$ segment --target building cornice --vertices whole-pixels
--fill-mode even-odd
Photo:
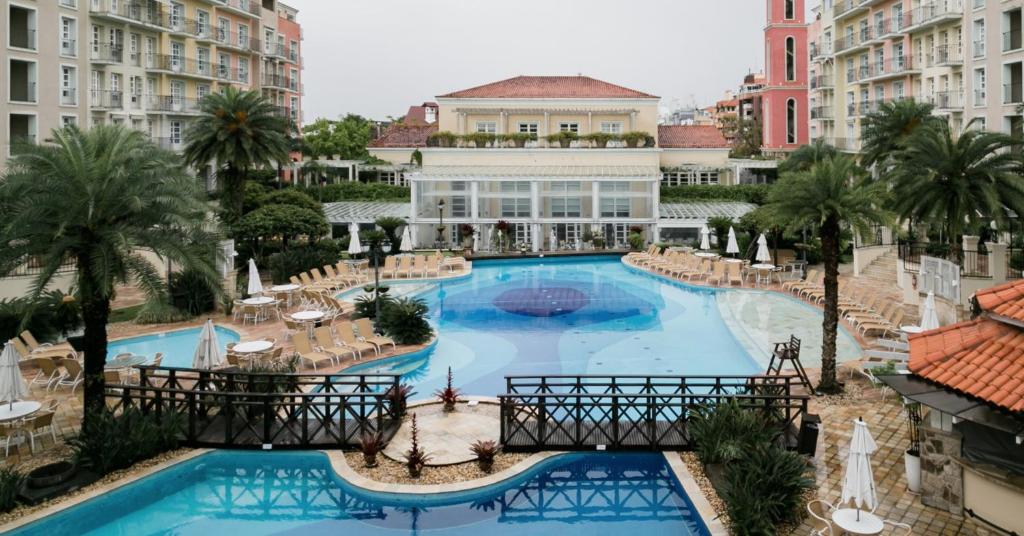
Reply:
[[[632,105],[641,105],[645,106],[656,105],[662,100],[658,97],[646,98],[464,98],[436,97],[436,101],[441,105],[457,106],[461,105],[465,107],[484,105],[491,106],[535,106],[542,105],[563,106],[569,103],[579,103],[583,105],[615,106]]]

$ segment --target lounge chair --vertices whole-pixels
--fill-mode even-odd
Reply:
[[[347,354],[356,359],[356,352],[352,349],[336,343],[334,339],[329,326],[322,326],[314,329],[314,334],[319,350],[331,355],[336,359],[336,363],[340,364],[342,360],[342,355]]]
[[[858,330],[863,335],[874,332],[883,334],[888,333],[897,333],[904,316],[904,312],[902,307],[896,309],[892,317],[886,320],[862,323],[858,325]]]
[[[303,284],[301,280],[296,276],[295,277],[294,275],[289,277],[289,280],[291,284],[298,285],[301,287]]]
[[[858,303],[840,303],[838,309],[842,316],[847,316],[855,312],[870,312],[875,311],[875,307],[881,298],[879,294],[871,294],[866,301]]]
[[[819,270],[810,270],[805,280],[797,280],[787,281],[782,284],[781,290],[786,291],[792,291],[796,287],[802,288],[808,284],[808,282],[814,282],[819,276]]]
[[[39,343],[29,330],[24,330],[19,336],[27,345],[31,352],[37,352],[53,346],[51,343]]]
[[[310,363],[315,371],[318,364],[329,363],[333,361],[332,357],[326,353],[314,350],[306,333],[300,333],[293,334],[292,340],[299,358],[304,361]]]
[[[887,301],[877,313],[873,311],[852,311],[844,317],[852,324],[858,324],[866,322],[876,322],[884,320],[889,316],[898,305],[892,301]]]
[[[425,257],[421,255],[416,255],[414,258],[414,265],[413,263],[412,273],[419,277],[426,277],[427,265]]]
[[[343,287],[351,286],[356,282],[355,279],[347,276],[343,276],[335,272],[334,267],[330,265],[325,265],[323,268],[325,274],[328,279],[335,282]]]
[[[455,267],[457,266],[461,269],[465,269],[467,261],[464,257],[458,256],[449,256],[447,257],[441,254],[440,250],[435,250],[434,256],[438,258],[441,266],[445,266],[449,267],[449,270],[453,272]]]
[[[344,285],[339,281],[327,279],[323,276],[318,268],[312,268],[310,272],[316,285],[325,288],[332,290],[336,290],[342,287]]]
[[[407,256],[400,258],[398,267],[395,273],[397,278],[398,277],[408,278],[412,276],[412,258]]]
[[[727,279],[730,285],[737,283],[741,286],[743,285],[743,279],[741,271],[741,264],[737,263],[726,263],[727,271]]]
[[[346,278],[354,284],[360,283],[366,280],[366,278],[352,269],[349,263],[339,261],[335,266],[338,276],[342,278]]]
[[[37,352],[32,352],[29,348],[19,337],[14,337],[10,341],[22,359],[27,359],[33,357],[45,357],[50,359],[75,358],[75,352],[71,349],[58,349],[40,348]]]
[[[397,277],[397,270],[396,257],[392,256],[385,257],[384,264],[380,269],[380,273],[384,278],[390,277],[394,278]]]
[[[369,319],[364,317],[355,320],[354,324],[359,333],[359,340],[372,344],[377,348],[378,354],[383,350],[383,346],[390,344],[393,349],[397,347],[392,338],[381,335],[376,335],[372,324]]]
[[[379,354],[377,347],[370,343],[361,341],[355,336],[353,329],[353,324],[350,322],[340,322],[335,325],[335,333],[342,344],[356,350],[361,359],[364,351],[372,351]]]
[[[426,267],[424,270],[424,276],[426,277],[432,275],[436,277],[440,277],[440,267],[438,259],[433,256],[431,256],[426,259]]]
[[[817,303],[824,300],[824,286],[817,288],[811,288],[805,289],[800,293],[804,299],[811,302]],[[844,279],[839,282],[836,295],[841,296],[852,286],[852,281],[849,279]]]
[[[37,374],[29,381],[30,385],[38,385],[45,386],[47,390],[53,385],[63,379],[64,374],[56,364],[52,358],[44,356],[37,356],[24,359],[21,363],[26,365],[36,367],[38,370]]]
[[[721,261],[715,261],[712,266],[712,271],[707,280],[709,283],[713,282],[718,285],[723,284],[727,279],[725,263]]]
[[[54,385],[54,391],[59,387],[67,386],[71,387],[71,393],[73,394],[78,385],[82,384],[84,380],[84,376],[82,366],[76,359],[62,359],[58,364],[64,367],[66,372]]]

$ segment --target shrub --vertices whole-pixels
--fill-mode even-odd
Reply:
[[[382,308],[379,323],[384,332],[397,343],[407,345],[423,344],[431,338],[433,331],[425,317],[428,311],[426,303],[421,299],[402,298]]]
[[[615,135],[602,132],[595,132],[582,136],[582,139],[593,142],[599,148],[605,148],[608,142],[619,138]]]
[[[221,289],[214,285],[204,277],[202,273],[195,270],[186,270],[172,274],[169,288],[170,302],[177,309],[193,317],[214,309],[217,296],[221,293]]]
[[[496,136],[493,134],[481,132],[475,132],[462,136],[462,140],[466,143],[473,142],[477,148],[483,148],[489,143],[493,145],[496,140]]]
[[[453,147],[457,144],[458,137],[455,133],[448,131],[440,131],[429,136],[427,140],[427,147]]]
[[[51,342],[79,328],[82,323],[80,305],[73,297],[55,290],[43,293],[35,303],[26,297],[0,301],[0,340],[5,341],[17,336],[21,331],[28,329],[41,342]]]
[[[390,404],[392,413],[395,418],[400,418],[404,416],[407,408],[408,398],[413,395],[412,386],[405,384],[400,384],[397,388],[393,387],[389,388],[385,393],[385,397]]]
[[[644,240],[643,236],[639,233],[633,233],[628,236],[629,243],[632,250],[637,251],[643,249],[644,244]]]
[[[743,457],[726,467],[726,488],[723,495],[734,532],[739,535],[775,534],[777,524],[797,522],[802,511],[805,493],[814,486],[814,480],[809,475],[810,466],[801,455],[773,445],[762,445],[744,453]]]
[[[286,188],[272,191],[263,195],[257,200],[260,206],[271,205],[290,205],[305,208],[316,211],[322,211],[322,205],[318,202],[308,193],[295,188]]]
[[[17,503],[17,497],[20,492],[25,480],[25,475],[13,467],[5,466],[0,468],[0,513],[7,512],[13,509]]]
[[[412,414],[411,431],[411,444],[410,448],[405,454],[405,464],[411,478],[419,478],[424,467],[431,457],[419,446],[418,437],[418,427],[416,414]]]
[[[156,298],[148,300],[139,311],[135,318],[134,322],[141,325],[152,324],[161,324],[178,322],[190,319],[189,314],[179,309],[162,298]]]
[[[761,205],[765,204],[771,185],[763,184],[742,184],[740,185],[704,185],[670,186],[662,187],[660,191],[661,200],[667,202],[675,202],[705,200],[734,201],[745,202]]]
[[[630,131],[632,132],[627,132],[621,135],[621,139],[626,142],[628,147],[654,147],[654,137],[647,133],[640,131]]]
[[[572,141],[577,140],[579,137],[577,133],[569,131],[565,131],[563,132],[558,132],[548,135],[545,139],[551,144],[557,144],[564,148],[569,147]]]
[[[315,198],[320,199],[325,203],[343,201],[384,201],[407,202],[411,199],[410,188],[380,183],[364,183],[356,181],[344,181],[338,183],[321,186],[312,186],[304,190]]]
[[[415,149],[411,155],[410,163],[415,165],[422,168],[422,163],[423,157],[422,153],[419,149]]]
[[[352,315],[353,319],[364,318],[376,319],[376,300],[371,288],[371,293],[360,296],[355,300],[355,309]],[[394,303],[396,300],[384,292],[383,286],[379,297],[380,301],[380,307],[383,317],[383,312],[386,308]]]
[[[384,449],[385,444],[381,433],[372,434],[365,432],[361,435],[360,448],[364,458],[364,463],[366,467],[375,467],[377,464],[376,456]]]
[[[276,284],[287,283],[289,277],[312,269],[335,264],[341,257],[342,246],[339,241],[331,240],[321,240],[314,243],[299,247],[295,247],[286,252],[275,253],[268,258],[272,281]]]
[[[776,435],[762,414],[755,410],[742,408],[734,399],[711,406],[701,408],[693,416],[689,424],[689,429],[696,446],[697,455],[704,464],[716,464],[727,463],[741,458],[755,446],[772,442]]]
[[[477,461],[480,469],[486,473],[490,473],[493,467],[494,459],[498,452],[499,448],[496,442],[492,440],[478,440],[470,446],[471,452],[477,457]]]
[[[511,133],[497,136],[498,142],[512,142],[517,147],[523,147],[529,141],[536,141],[537,137],[536,134],[524,133]]]
[[[181,426],[181,416],[171,411],[158,416],[154,414],[144,415],[138,409],[130,408],[116,415],[110,410],[105,408],[84,421],[83,427],[79,434],[68,441],[73,450],[76,461],[81,465],[89,468],[101,475],[105,475],[113,471],[126,468],[137,462],[177,448]]]
[[[381,228],[388,240],[393,245],[393,250],[397,250],[400,245],[400,238],[396,233],[398,228],[407,225],[405,219],[398,217],[380,217],[375,220],[375,225]]]
[[[450,365],[448,368],[446,388],[435,391],[435,395],[444,405],[444,411],[449,412],[454,410],[456,404],[459,400],[459,396],[463,393],[458,389],[453,387],[453,374]]]

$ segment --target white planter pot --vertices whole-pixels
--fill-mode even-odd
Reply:
[[[915,455],[905,452],[905,466],[908,490],[913,493],[920,493],[921,487],[921,461],[920,456]]]

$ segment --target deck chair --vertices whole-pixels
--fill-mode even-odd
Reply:
[[[413,263],[412,273],[420,277],[426,277],[427,265],[425,257],[421,255],[416,255],[414,258],[414,265]]]
[[[339,277],[352,281],[353,284],[357,284],[365,280],[363,276],[353,271],[350,264],[340,261],[335,266],[335,268]]]
[[[437,258],[433,256],[426,258],[426,267],[424,271],[424,277],[432,275],[436,277],[440,277],[440,267],[439,262]]]
[[[18,335],[27,345],[31,352],[39,351],[53,346],[51,343],[39,343],[29,330],[25,330]]]
[[[883,334],[890,333],[897,333],[904,316],[904,312],[902,307],[896,309],[892,317],[886,320],[872,322],[868,322],[858,325],[858,330],[865,336],[869,333],[879,333]]]
[[[372,344],[377,348],[378,354],[382,351],[384,346],[390,344],[394,350],[396,345],[392,338],[381,335],[376,335],[372,324],[369,318],[364,317],[355,320],[354,324],[359,333],[359,340]]]
[[[359,341],[355,335],[353,329],[353,324],[350,322],[340,322],[335,324],[335,332],[342,344],[355,349],[358,353],[360,359],[363,355],[363,351],[371,351],[379,353],[376,347],[372,344],[368,342]]]
[[[712,271],[707,280],[709,283],[713,282],[718,285],[721,285],[726,279],[726,271],[725,262],[718,261],[713,263],[712,267]]]
[[[29,381],[29,386],[36,385],[46,386],[47,391],[54,384],[60,381],[63,377],[63,373],[50,357],[40,356],[25,359],[21,362],[27,365],[36,367],[38,370],[37,374]]]
[[[10,341],[21,358],[22,359],[27,359],[31,357],[45,357],[51,359],[72,358],[76,356],[72,349],[56,349],[42,348],[36,352],[32,352],[26,344],[18,337],[14,337]]]
[[[396,277],[408,278],[412,276],[412,258],[407,256],[400,259],[398,267],[396,271]]]
[[[333,361],[332,357],[326,353],[314,350],[306,333],[298,332],[292,335],[292,340],[295,347],[296,353],[301,361],[305,361],[311,364],[315,372],[318,364],[329,363]]]
[[[892,313],[894,308],[898,306],[894,301],[888,301],[882,306],[878,312],[870,311],[853,311],[844,317],[852,324],[858,324],[868,322],[877,322],[885,320]]]
[[[315,339],[320,351],[331,355],[336,359],[336,363],[341,364],[343,354],[349,354],[354,360],[356,357],[356,353],[354,349],[337,344],[334,339],[329,326],[321,326],[314,330]]]
[[[380,270],[380,274],[385,278],[389,277],[393,278],[397,277],[397,270],[396,257],[392,256],[389,256],[385,258],[383,267]]]
[[[289,277],[289,280],[291,284],[302,286],[303,284],[301,280],[296,276],[295,277],[294,275]]]
[[[799,280],[787,281],[782,284],[781,290],[795,292],[794,288],[802,288],[812,283],[819,278],[820,274],[819,270],[810,270],[805,280]]]
[[[839,305],[838,309],[842,316],[846,316],[854,312],[868,312],[873,311],[878,302],[881,298],[879,294],[876,293],[869,296],[866,301],[859,303],[845,303]]]
[[[76,388],[84,382],[84,376],[82,366],[76,359],[61,359],[58,364],[64,368],[66,372],[54,385],[54,391],[59,387],[67,386],[71,387],[71,393],[73,394]]]
[[[730,285],[738,283],[741,287],[743,284],[743,278],[741,272],[741,264],[735,263],[726,263],[727,271],[727,279]]]

